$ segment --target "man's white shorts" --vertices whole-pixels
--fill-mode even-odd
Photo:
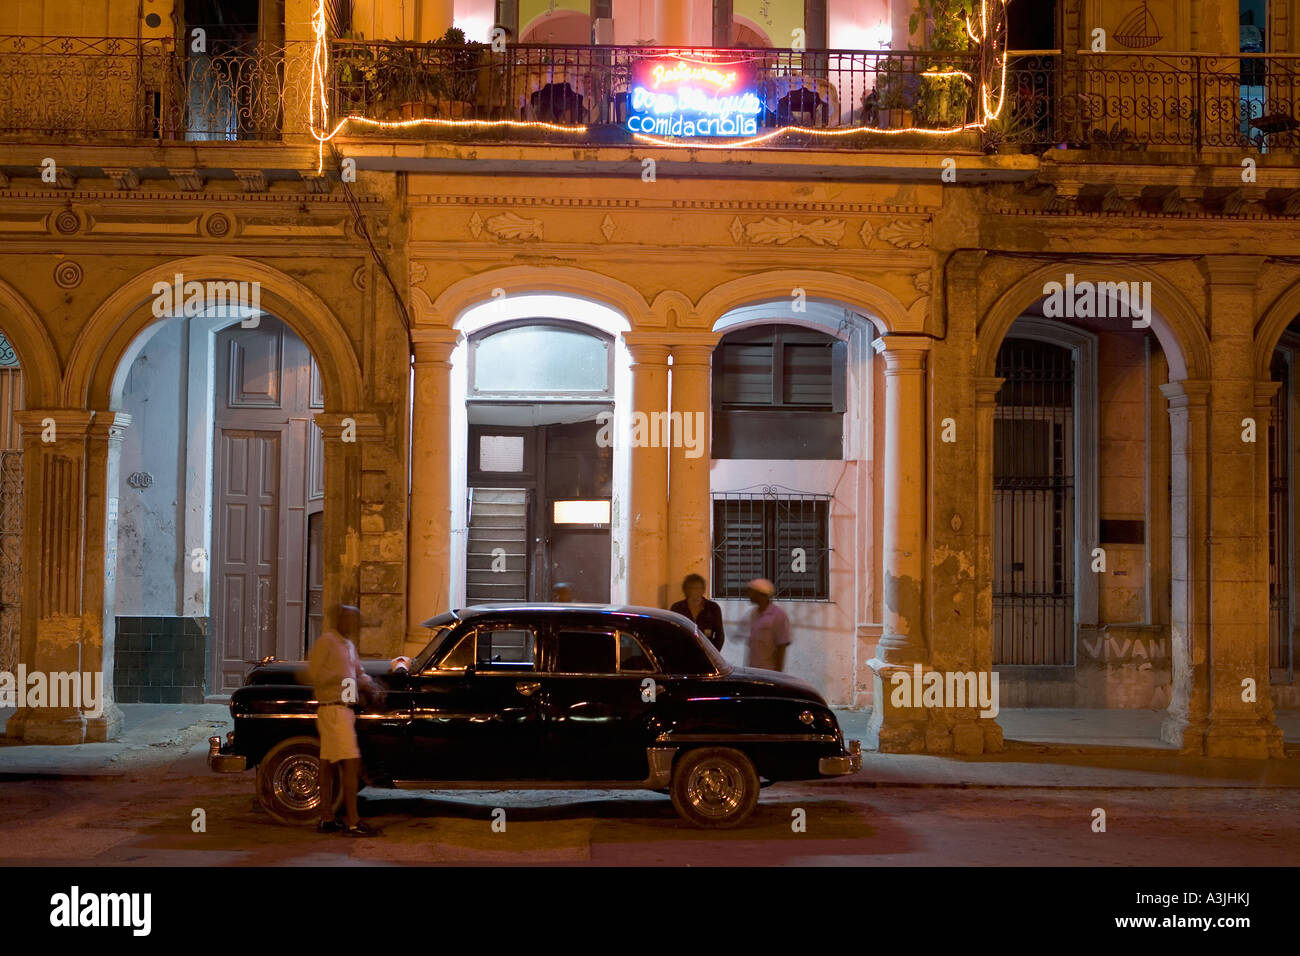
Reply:
[[[333,762],[360,758],[360,752],[355,730],[355,713],[350,707],[343,705],[323,705],[318,708],[317,721],[320,742],[320,760]]]

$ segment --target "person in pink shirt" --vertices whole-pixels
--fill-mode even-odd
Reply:
[[[786,648],[791,640],[789,619],[783,610],[771,601],[776,589],[770,580],[761,578],[750,581],[746,588],[748,598],[755,606],[749,613],[749,638],[746,662],[747,666],[778,671],[783,670]]]

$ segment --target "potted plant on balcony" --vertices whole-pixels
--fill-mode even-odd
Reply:
[[[879,127],[883,129],[904,129],[912,127],[914,121],[913,110],[916,99],[916,76],[908,70],[907,58],[900,56],[890,56],[878,60],[875,89],[864,98],[864,125],[871,125],[870,114],[874,111],[879,119]],[[874,101],[867,101],[874,96]]]
[[[926,70],[922,72],[916,111],[918,124],[931,128],[951,128],[965,122],[972,89],[972,80],[961,73],[970,70],[970,64],[958,57],[948,58],[940,56],[931,60]],[[966,24],[967,18],[974,14],[975,0],[918,0],[917,8],[910,19],[910,29],[914,35],[923,23],[928,25],[927,49],[941,53],[964,53],[970,49],[970,40]]]
[[[468,118],[474,115],[480,60],[487,45],[468,42],[462,29],[452,27],[437,41],[435,60],[438,80],[437,99],[437,110],[440,115],[453,118]]]

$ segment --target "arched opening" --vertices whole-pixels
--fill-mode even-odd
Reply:
[[[988,468],[992,469],[992,663],[999,673],[1003,708],[1126,708],[1133,711],[1133,737],[1159,738],[1160,713],[1174,697],[1175,675],[1172,541],[1185,515],[1172,512],[1186,500],[1174,487],[1169,401],[1162,389],[1186,374],[1181,351],[1169,356],[1161,344],[1179,342],[1160,316],[1082,308],[1063,313],[1050,295],[1023,308],[998,343],[993,372],[1002,381],[995,398]],[[1039,710],[1024,727],[1010,711],[1003,717],[1007,735],[1053,736],[1080,730],[1051,724],[1051,712]],[[1088,277],[1071,275],[1072,291],[1093,285]]]
[[[878,385],[871,343],[877,333],[874,322],[859,311],[834,301],[785,299],[750,304],[725,311],[713,327],[721,336],[712,357],[712,460],[710,469],[712,562],[709,589],[722,608],[726,633],[723,654],[736,663],[744,663],[750,606],[743,593],[746,582],[767,576],[778,588],[774,600],[785,610],[799,639],[791,644],[784,667],[821,688],[834,704],[862,706],[854,668],[871,657],[859,645],[864,633],[879,635],[879,611],[874,560],[879,551],[876,481]]]
[[[469,337],[467,377],[467,461],[466,602],[472,604],[500,601],[548,600],[563,584],[575,600],[601,603],[609,601],[613,480],[612,432],[614,380],[614,340],[611,336],[560,320],[523,320],[487,328]]]
[[[309,347],[282,321],[252,302],[237,306],[201,304],[190,315],[172,314],[142,331],[123,354],[112,384],[112,408],[132,416],[121,442],[117,470],[114,692],[117,702],[196,702],[223,697],[242,684],[250,663],[268,656],[302,660],[320,628],[322,600],[321,524],[325,501],[324,441],[313,419],[326,405],[320,369]]]
[[[463,528],[462,542],[452,549],[452,606],[511,600],[551,601],[559,585],[568,585],[566,600],[602,603],[626,599],[628,449],[614,437],[625,432],[631,361],[619,337],[629,323],[612,309],[574,296],[518,293],[468,309],[457,324],[466,337],[452,353],[452,487],[453,528]]]

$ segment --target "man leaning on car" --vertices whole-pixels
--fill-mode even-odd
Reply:
[[[357,797],[361,757],[355,727],[356,716],[350,704],[356,700],[356,692],[363,689],[375,695],[380,692],[378,686],[363,670],[353,641],[360,631],[360,610],[354,606],[340,604],[331,609],[332,627],[321,634],[312,648],[308,672],[318,702],[317,725],[320,742],[320,802],[321,820],[317,828],[319,833],[342,832],[349,836],[362,837],[378,836],[381,831],[359,820]],[[333,763],[341,763],[341,781],[345,805],[345,823],[341,826],[333,816]],[[345,694],[346,682],[350,677],[354,682],[349,689],[351,693]]]

